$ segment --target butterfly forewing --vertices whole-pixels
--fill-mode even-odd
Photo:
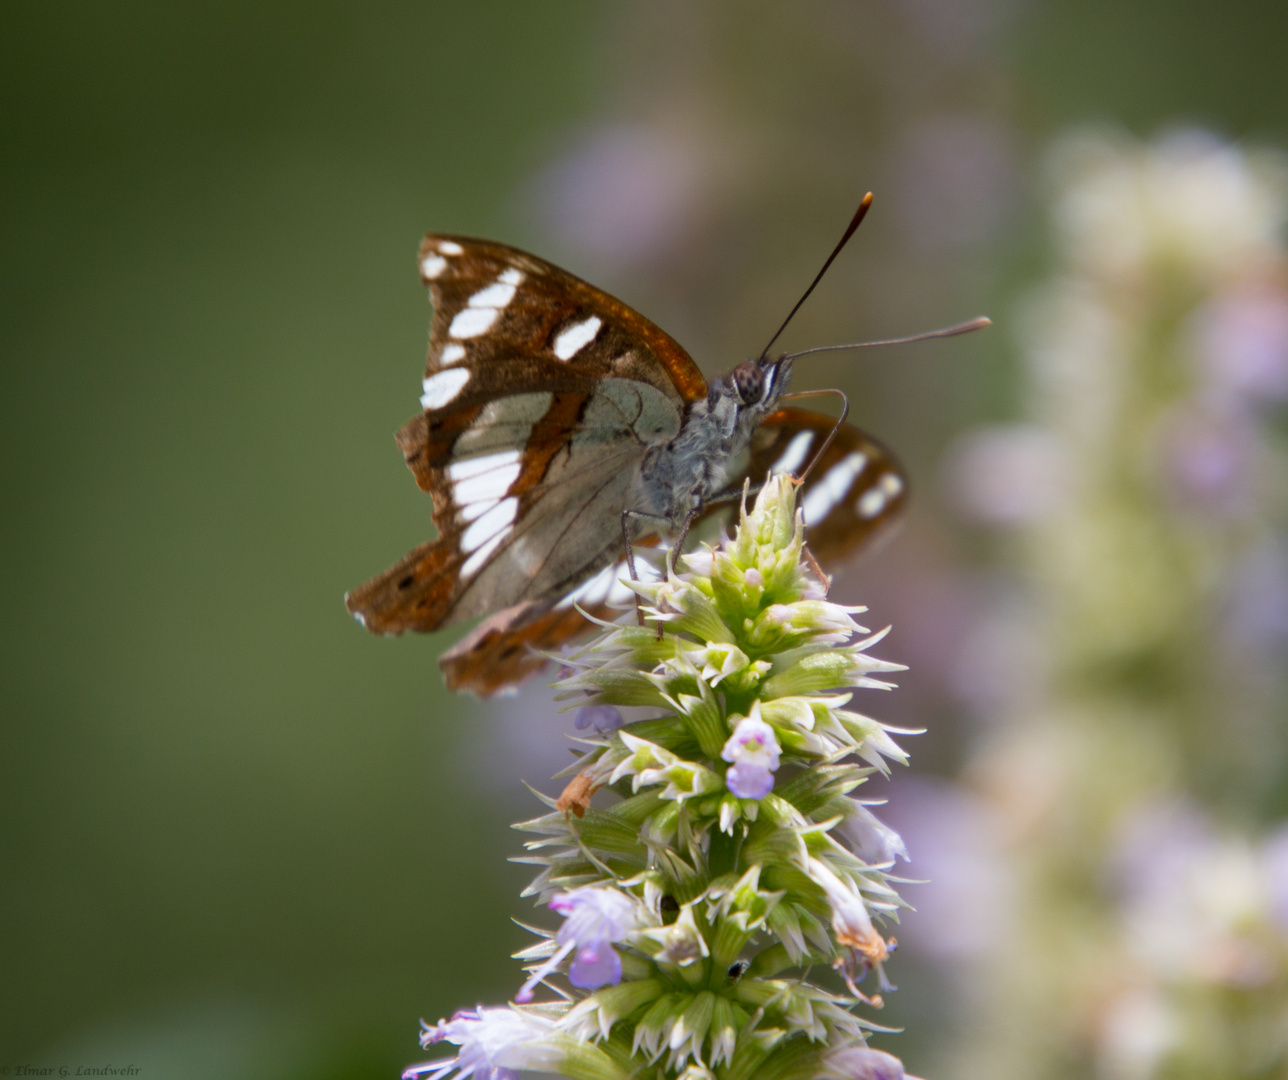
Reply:
[[[551,264],[503,244],[431,234],[421,246],[420,267],[435,307],[422,400],[424,412],[399,431],[397,441],[419,485],[432,494],[439,539],[416,549],[388,571],[349,594],[345,602],[374,632],[429,630],[517,604],[558,598],[601,569],[619,554],[620,514],[631,477],[648,446],[671,439],[678,430],[686,404],[705,395],[706,383],[686,352],[659,328],[620,302]]]

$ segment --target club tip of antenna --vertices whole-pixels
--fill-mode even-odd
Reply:
[[[972,331],[985,328],[993,325],[993,321],[988,316],[979,316],[964,324],[964,329],[968,331]]]
[[[870,206],[874,198],[873,192],[869,191],[864,196],[861,201],[861,207],[865,209]]]

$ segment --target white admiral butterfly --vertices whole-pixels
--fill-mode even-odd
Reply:
[[[806,475],[800,497],[814,554],[833,562],[866,547],[898,519],[906,503],[907,482],[889,452],[859,430],[822,414],[781,407],[794,355],[747,360],[709,386],[690,357],[671,337],[633,309],[554,265],[505,244],[433,233],[422,242],[418,262],[434,308],[420,414],[395,435],[419,486],[431,494],[438,539],[418,546],[388,570],[345,596],[346,607],[373,633],[431,631],[487,614],[490,618],[439,659],[448,686],[488,696],[519,682],[547,662],[541,651],[555,649],[589,627],[578,607],[602,619],[631,594],[620,584],[630,544],[657,544],[660,532],[686,534],[690,524],[730,505],[721,493],[741,491],[744,479],[762,480],[770,471]],[[868,195],[814,284],[857,228],[872,198]],[[976,321],[925,336],[943,336],[984,324]]]

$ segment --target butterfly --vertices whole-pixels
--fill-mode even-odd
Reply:
[[[374,634],[426,632],[489,616],[439,659],[448,686],[486,696],[507,690],[548,662],[546,654],[590,628],[587,616],[610,619],[632,594],[622,584],[631,547],[656,545],[725,510],[748,477],[756,484],[772,472],[806,475],[799,496],[815,557],[833,563],[868,547],[899,520],[907,501],[907,479],[890,453],[873,438],[826,415],[783,406],[794,357],[761,355],[708,384],[692,359],[672,338],[636,310],[547,261],[505,244],[455,235],[429,234],[419,249],[419,269],[434,309],[420,412],[397,433],[396,440],[419,487],[431,495],[438,539],[419,545],[386,571],[345,595],[347,609]],[[852,234],[872,198],[868,195],[832,259]]]

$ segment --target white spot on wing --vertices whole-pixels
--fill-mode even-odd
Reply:
[[[471,308],[503,308],[508,305],[513,298],[516,290],[516,285],[498,281],[475,294],[471,297],[468,303]]]
[[[769,470],[774,473],[794,474],[804,462],[814,437],[813,432],[809,431],[802,431],[794,437],[782,455]]]
[[[463,359],[466,355],[466,350],[464,346],[458,343],[449,343],[443,349],[440,358],[440,364],[445,366],[453,364]]]
[[[498,308],[488,307],[467,307],[456,315],[449,329],[449,335],[454,338],[461,339],[473,338],[482,334],[490,328],[500,313]]]
[[[524,278],[524,273],[517,268],[511,267],[506,270],[499,276],[498,281],[504,284],[515,286],[521,284]]]
[[[567,327],[556,336],[553,345],[553,350],[558,359],[566,361],[572,358],[577,352],[594,339],[602,325],[601,319],[595,315],[585,320]]]
[[[447,255],[455,256],[463,254],[463,248],[458,243],[448,240],[443,240],[438,243],[438,249],[442,254]]]
[[[493,537],[476,550],[464,563],[461,568],[461,578],[466,579],[472,578],[487,561],[500,543],[504,540],[509,531],[508,529]]]
[[[454,462],[448,466],[448,475],[453,487],[453,500],[459,506],[485,501],[494,502],[504,497],[509,487],[518,477],[521,471],[520,454],[518,450],[509,450]]]
[[[423,393],[420,400],[424,410],[431,410],[443,407],[455,399],[470,378],[470,372],[466,369],[455,368],[438,372],[423,381]]]
[[[801,507],[807,526],[820,523],[837,503],[844,499],[858,476],[867,464],[867,454],[856,451],[831,468],[819,482],[806,495]]]
[[[863,494],[858,501],[855,508],[858,515],[864,518],[871,518],[882,512],[888,504],[902,492],[904,486],[901,477],[889,472],[882,475],[876,486]]]
[[[510,532],[518,510],[518,498],[508,497],[492,506],[466,529],[461,540],[461,550],[465,552],[473,552],[499,533],[503,537]]]
[[[875,516],[880,513],[888,500],[886,493],[879,488],[874,488],[864,493],[856,505],[856,511],[860,517],[867,519]]]
[[[446,267],[447,262],[442,256],[434,254],[430,254],[423,259],[421,266],[422,276],[428,279],[434,279],[438,277]]]

